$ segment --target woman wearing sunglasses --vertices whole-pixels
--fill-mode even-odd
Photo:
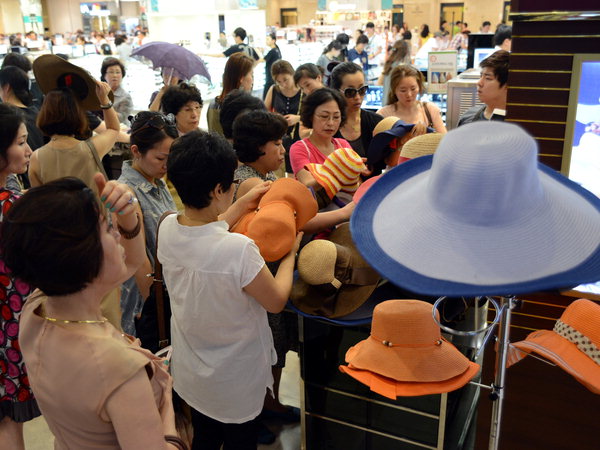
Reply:
[[[146,253],[149,259],[136,274],[124,283],[121,292],[121,301],[122,315],[121,324],[124,331],[129,334],[136,336],[134,320],[141,313],[144,300],[148,297],[152,279],[144,275],[151,273],[154,266],[153,258],[156,248],[156,233],[159,219],[165,211],[176,211],[176,206],[167,186],[162,179],[166,174],[167,159],[170,151],[171,144],[178,135],[173,116],[166,116],[158,112],[145,111],[139,113],[133,118],[131,130],[131,151],[133,155],[133,160],[123,162],[122,171],[119,181],[126,184],[132,188],[138,200],[142,212],[145,233]]]
[[[379,115],[361,108],[368,87],[365,83],[365,78],[364,73],[361,67],[355,63],[351,62],[345,62],[335,66],[331,74],[330,83],[332,89],[338,90],[344,95],[346,102],[346,121],[340,128],[336,136],[346,139],[354,150],[361,156],[366,157],[366,153],[372,138],[374,127],[384,118]]]
[[[159,449],[164,450],[185,449],[183,442],[177,437],[172,402],[172,382],[163,362],[108,322],[101,309],[101,299],[134,273],[145,256],[141,218],[131,190],[125,184],[106,180],[98,173],[93,179],[102,198],[102,207],[90,188],[77,178],[62,178],[31,189],[15,203],[4,219],[2,226],[2,254],[5,262],[15,276],[37,289],[27,300],[21,314],[19,340],[29,379],[40,409],[55,439],[54,449]]]

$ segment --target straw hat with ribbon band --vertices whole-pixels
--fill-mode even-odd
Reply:
[[[354,150],[346,148],[339,148],[326,157],[325,161],[321,164],[311,163],[304,167],[311,173],[318,183],[322,186],[331,200],[340,191],[353,194],[358,187],[361,173],[367,170],[362,158]]]
[[[516,124],[481,121],[460,127],[447,133],[433,156],[424,156],[405,162],[386,173],[367,191],[351,217],[352,234],[362,255],[382,276],[404,288],[421,294],[456,296],[507,295],[570,287],[600,279],[600,199],[578,185],[537,161],[538,148],[535,140]]]
[[[529,353],[534,352],[555,363],[561,368],[570,374],[594,393],[600,394],[600,305],[592,301],[580,298],[569,305],[556,323],[553,330],[540,330],[530,334],[525,340],[511,344],[518,350],[511,349],[507,365],[509,366],[517,362]]]
[[[399,158],[403,162],[409,159],[413,159],[422,156],[434,154],[441,140],[445,135],[441,133],[428,133],[423,135],[417,136],[411,139],[403,145],[400,151]]]
[[[368,266],[356,249],[350,234],[349,224],[345,223],[336,228],[330,235],[328,240],[319,239],[309,242],[301,251],[298,257],[298,268],[299,278],[294,282],[290,298],[295,307],[306,313],[318,316],[333,318],[345,316],[359,308],[372,294],[380,280],[380,276]]]
[[[38,84],[43,93],[46,94],[53,89],[62,88],[68,88],[72,90],[83,109],[92,111],[101,109],[101,103],[96,94],[96,83],[94,78],[85,70],[55,55],[42,55],[33,61],[33,71]],[[111,102],[114,101],[114,95],[111,90],[108,95]]]
[[[243,234],[254,240],[265,260],[269,262],[276,261],[284,257],[293,247],[297,233],[317,212],[317,204],[309,189],[298,181],[290,178],[283,178],[275,181],[261,199],[256,210],[244,215],[231,231]]]
[[[352,369],[367,370],[394,380],[404,382],[439,382],[457,378],[457,388],[467,383],[474,374],[469,369],[478,365],[470,361],[451,344],[443,339],[439,328],[433,319],[431,304],[417,300],[391,300],[378,304],[374,310],[370,336],[349,349],[346,354],[346,361]]]
[[[367,165],[374,165],[383,160],[391,156],[391,160],[387,160],[389,166],[397,166],[399,154],[395,155],[395,151],[399,149],[409,140],[413,138],[411,133],[415,124],[408,124],[398,118],[393,116],[389,116],[380,121],[373,130],[373,138],[370,143],[367,152]],[[433,129],[427,128],[428,133],[433,132]]]

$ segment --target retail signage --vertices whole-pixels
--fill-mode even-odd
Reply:
[[[30,14],[30,15],[23,16],[23,19],[24,23],[28,24],[29,23],[42,23],[42,16],[38,16],[34,14]]]
[[[393,0],[381,0],[381,9],[384,10],[389,10],[393,8]]]
[[[327,0],[318,0],[317,10],[320,11],[325,11],[327,8]]]
[[[257,0],[239,0],[239,8],[242,9],[258,9],[258,7]]]
[[[451,79],[457,77],[457,51],[441,51],[437,52],[428,52],[428,83],[427,92],[430,94],[438,94],[447,92],[447,82]]]

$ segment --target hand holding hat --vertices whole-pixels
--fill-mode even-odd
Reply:
[[[254,240],[265,260],[270,262],[279,260],[291,251],[294,245],[298,232],[317,212],[317,203],[308,188],[296,180],[289,178],[282,178],[273,182],[270,188],[261,198],[256,209],[244,215],[231,231],[243,234]]]
[[[343,191],[350,193],[355,192],[358,187],[361,173],[366,172],[367,168],[362,159],[353,149],[343,148],[339,148],[327,156],[323,164],[309,163],[305,167],[325,190],[330,199],[334,197],[338,192]]]

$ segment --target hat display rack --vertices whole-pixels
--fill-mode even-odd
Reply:
[[[473,336],[486,333],[475,357],[486,347],[497,325],[497,332],[494,380],[490,386],[473,382],[475,386],[489,390],[493,403],[488,449],[498,450],[506,389],[506,373],[509,361],[511,314],[520,302],[515,295],[565,288],[596,281],[600,278],[600,199],[570,180],[538,162],[538,147],[534,139],[517,125],[506,123],[488,123],[484,121],[469,124],[451,131],[444,136],[434,156],[424,156],[406,162],[386,173],[364,193],[351,218],[351,231],[358,248],[367,262],[385,278],[413,292],[438,297],[432,310],[434,320],[441,330],[455,336]],[[455,330],[442,325],[436,315],[446,297],[486,297],[494,306],[497,315],[489,325],[468,331]]]

